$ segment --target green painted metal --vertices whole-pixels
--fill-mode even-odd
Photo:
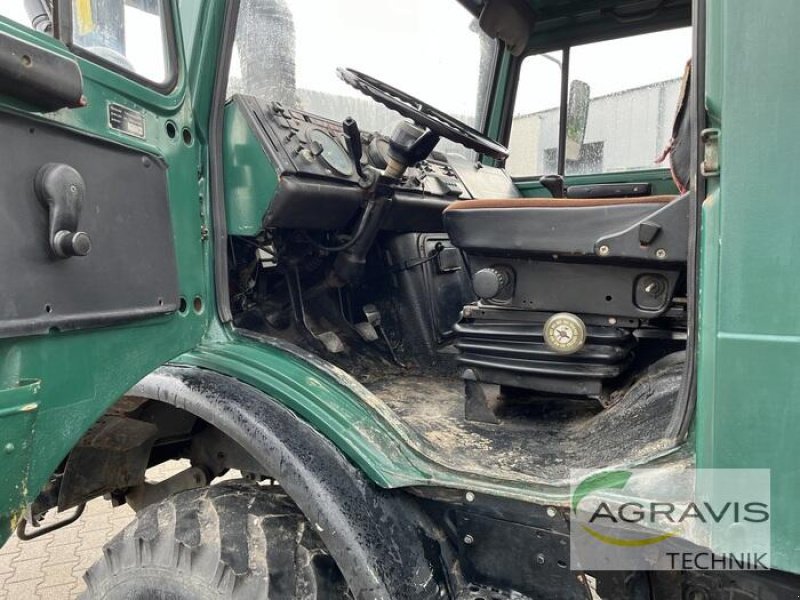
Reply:
[[[161,156],[168,165],[168,186],[181,293],[189,307],[186,312],[139,321],[129,325],[74,332],[0,340],[0,434],[0,471],[3,475],[0,514],[5,515],[5,534],[0,534],[0,542],[7,536],[9,525],[38,492],[72,446],[109,405],[149,371],[199,344],[214,311],[209,242],[203,240],[209,212],[205,175],[205,153],[198,139],[187,145],[180,134],[171,139],[164,128],[168,120],[176,124],[179,132],[184,128],[200,134],[209,116],[193,105],[191,91],[197,91],[196,85],[211,79],[217,65],[206,57],[216,56],[220,33],[213,14],[222,11],[222,2],[206,5],[200,45],[195,45],[189,69],[183,68],[174,91],[165,96],[86,60],[78,59],[84,80],[87,107],[44,114],[31,114],[31,118],[54,122],[64,127]],[[147,138],[142,140],[120,134],[106,126],[106,105],[113,101],[145,113]],[[0,18],[0,30],[63,55],[71,55],[61,42]],[[0,96],[0,110],[23,112],[26,106]],[[36,410],[22,410],[33,401],[16,396],[34,394],[27,381],[37,381],[35,395]],[[35,448],[25,466],[19,464],[22,451]],[[19,451],[2,453],[4,447],[19,441]],[[181,66],[185,59],[179,36],[178,51]],[[192,308],[195,297],[204,305],[198,312]],[[207,82],[203,93],[210,96]]]
[[[11,378],[0,385],[0,429],[3,433],[0,448],[3,467],[0,471],[0,503],[4,506],[13,506],[19,498],[27,495],[26,483],[32,449],[33,427],[39,406],[38,395],[41,385],[39,380],[20,380]],[[5,539],[14,528],[13,515],[3,515],[0,519],[0,539]],[[5,359],[13,360],[13,356]]]
[[[294,411],[332,441],[372,480],[383,487],[392,488],[411,486],[444,486],[509,497],[532,502],[565,505],[568,501],[569,487],[544,485],[517,480],[503,480],[491,472],[466,473],[449,468],[438,460],[435,449],[422,437],[408,427],[379,399],[346,373],[330,365],[324,367],[309,361],[301,350],[294,354],[282,344],[251,340],[223,327],[214,327],[201,346],[171,362],[200,367],[231,376],[264,392]]]
[[[721,177],[711,180],[711,198],[705,202],[700,289],[700,341],[697,433],[699,466],[723,468],[770,468],[772,480],[772,567],[800,572],[800,520],[796,510],[800,481],[800,435],[796,432],[800,416],[800,313],[792,305],[800,293],[797,260],[800,248],[794,229],[800,218],[800,207],[794,191],[797,179],[796,154],[798,149],[800,80],[796,75],[797,46],[796,25],[800,20],[800,3],[776,0],[754,3],[733,3],[722,0],[708,0],[709,25],[707,101],[712,127],[720,128]]]
[[[495,74],[494,94],[490,103],[485,126],[485,131],[488,136],[493,139],[500,139],[502,126],[504,117],[503,113],[507,95],[510,92],[509,87],[509,79],[511,76],[511,70],[513,62],[513,57],[510,52],[503,50]],[[495,162],[487,157],[486,157],[485,162]]]
[[[125,326],[0,341],[0,515],[0,540],[76,441],[107,407],[144,375],[167,361],[213,369],[252,385],[286,405],[329,438],[376,483],[385,487],[438,485],[538,502],[566,504],[566,488],[499,479],[492,473],[462,473],[440,463],[422,438],[404,426],[386,406],[342,372],[318,365],[279,346],[243,338],[217,320],[214,304],[207,177],[209,116],[225,4],[220,0],[176,3],[176,22],[186,24],[179,46],[181,70],[177,88],[165,96],[81,58],[89,106],[34,117],[162,156],[169,165],[169,188],[181,290],[189,305],[186,311]],[[800,81],[785,68],[795,61],[794,23],[800,22],[800,4],[777,0],[757,4],[709,0],[708,104],[712,125],[721,129],[722,176],[712,181],[703,212],[696,439],[700,467],[770,467],[773,479],[773,566],[800,573],[800,520],[793,514],[794,495],[800,488],[800,470],[796,466],[800,438],[793,429],[800,418],[800,371],[800,315],[786,304],[800,294],[794,259],[798,238],[785,228],[800,219],[800,206],[790,193],[800,116],[796,109]],[[251,209],[227,208],[232,233],[251,236],[268,193],[258,200],[247,188],[275,185],[265,173],[243,173],[243,166],[258,156],[241,130],[229,152],[244,151],[242,163],[227,157],[226,172],[234,174],[226,192]],[[126,138],[105,127],[105,104],[112,101],[146,112],[148,139]],[[675,193],[665,170],[567,178],[570,184],[651,180],[657,193]],[[486,130],[495,137],[499,134],[511,56],[504,55]],[[0,18],[0,29],[64,55],[70,52],[58,42]],[[192,145],[166,135],[167,120],[194,133]],[[26,106],[0,97],[0,110],[25,111]],[[533,181],[520,183],[525,195],[540,195],[542,187]],[[235,132],[240,125],[231,115],[226,125]],[[196,297],[203,303],[199,311],[192,308]]]
[[[226,221],[229,235],[254,236],[263,229],[262,220],[278,187],[278,175],[265,153],[262,145],[255,137],[244,116],[235,104],[230,104],[225,107],[224,126],[223,154]]]

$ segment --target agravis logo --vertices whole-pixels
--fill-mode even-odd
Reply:
[[[584,479],[572,493],[571,503],[573,514],[577,516],[578,512],[578,506],[583,499],[596,492],[602,490],[624,489],[632,474],[628,471],[610,471],[592,475]],[[674,532],[632,539],[619,537],[602,533],[592,526],[582,523],[581,527],[594,538],[604,543],[624,547],[634,547],[655,544],[675,536]],[[600,502],[589,520],[590,524],[601,518],[611,518],[615,523],[613,512],[605,502]]]
[[[655,469],[634,469],[582,474],[571,493],[572,549],[580,555],[580,567],[597,569],[632,568],[759,569],[768,568],[770,516],[768,470],[684,470],[677,473]]]

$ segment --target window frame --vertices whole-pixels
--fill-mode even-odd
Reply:
[[[168,95],[175,89],[178,83],[181,69],[177,46],[177,35],[175,27],[176,20],[174,13],[176,9],[175,3],[171,0],[158,0],[163,9],[162,30],[164,35],[166,56],[168,63],[168,71],[169,77],[163,82],[156,82],[133,71],[106,59],[75,43],[73,39],[73,0],[58,0],[53,10],[53,26],[54,36],[65,44],[73,54],[96,64],[157,92],[163,95]]]
[[[567,117],[570,77],[570,54],[573,47],[594,43],[613,41],[643,35],[684,28],[692,26],[691,22],[671,22],[667,26],[655,27],[649,26],[627,31],[623,35],[601,36],[592,36],[574,39],[567,43],[555,43],[551,45],[533,46],[520,56],[515,58],[510,67],[510,92],[507,97],[501,131],[501,141],[507,146],[510,140],[514,109],[518,93],[522,64],[527,58],[558,51],[563,52],[559,114],[559,130],[557,156],[557,174],[566,178],[573,177],[612,176],[618,174],[642,173],[668,171],[668,167],[603,172],[575,175],[566,175],[566,157]],[[536,182],[550,173],[522,175],[513,177],[514,182]]]

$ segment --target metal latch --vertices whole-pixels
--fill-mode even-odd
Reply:
[[[720,161],[719,146],[720,130],[715,128],[706,129],[701,132],[701,139],[704,145],[704,153],[703,160],[701,164],[701,172],[704,177],[714,177],[719,175],[720,171]]]

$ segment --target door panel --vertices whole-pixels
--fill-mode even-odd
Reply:
[[[209,82],[213,77],[218,36],[198,38],[195,59],[201,68],[186,69],[180,35],[174,36],[178,70],[175,88],[163,93],[82,57],[75,57],[61,42],[0,17],[0,32],[77,62],[83,81],[84,106],[47,112],[16,97],[0,95],[0,237],[14,239],[0,242],[0,295],[7,297],[0,305],[0,319],[7,327],[0,340],[0,451],[0,543],[6,538],[14,519],[36,495],[75,443],[108,406],[153,369],[199,344],[215,311],[209,274],[211,262],[209,210],[204,147],[198,141],[209,115],[196,118],[189,91],[210,96]],[[86,257],[56,258],[49,244],[48,213],[34,191],[35,174],[46,161],[73,166],[84,179],[86,195],[78,226],[88,233],[94,246]],[[119,129],[109,119],[110,104],[141,114],[142,135]],[[212,9],[204,4],[210,19],[203,26],[219,28],[221,4]],[[177,1],[169,3],[178,28]],[[9,288],[15,295],[12,303],[7,302]],[[187,73],[196,73],[197,80],[190,81]],[[20,293],[31,301],[19,302]]]
[[[6,148],[14,149],[0,165],[0,273],[16,273],[5,281],[0,293],[0,337],[46,333],[53,328],[63,331],[138,319],[157,314],[175,312],[178,308],[178,281],[167,189],[166,163],[157,157],[16,115],[0,114],[0,138]],[[87,235],[91,248],[86,256],[58,257],[50,247],[50,221],[66,213],[66,207],[48,207],[34,183],[40,173],[50,172],[53,177],[58,177],[51,165],[66,165],[63,172],[77,174],[84,189],[75,191],[78,229]],[[62,189],[61,199],[65,202],[71,191]]]

